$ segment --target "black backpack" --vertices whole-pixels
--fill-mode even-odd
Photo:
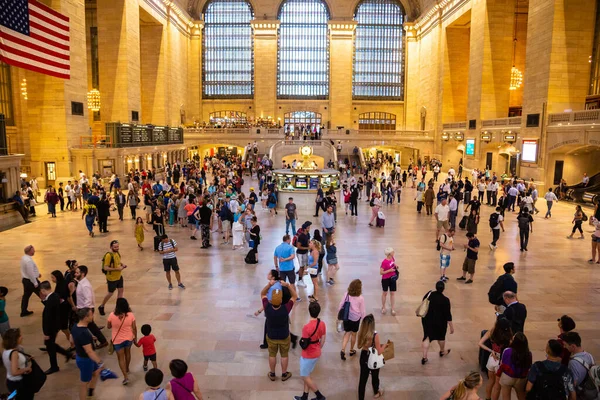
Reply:
[[[567,372],[567,366],[562,365],[554,372],[550,371],[544,366],[543,362],[535,362],[540,373],[536,379],[532,389],[527,395],[527,400],[564,400],[567,396],[563,379],[563,375]]]
[[[374,206],[374,198],[371,198],[370,203],[369,201],[369,206],[372,207]]]
[[[493,229],[498,225],[499,221],[499,214],[496,212],[495,212],[491,214],[489,218],[489,225],[491,229]]]
[[[518,218],[518,226],[520,230],[528,230],[529,228],[529,216],[527,215],[520,215]]]
[[[111,268],[115,267],[114,266],[114,256],[112,252],[106,252],[102,259],[102,271],[105,275],[109,272],[104,269],[104,260],[107,254],[110,254],[111,259],[110,263],[108,267]]]
[[[504,290],[504,280],[507,278],[503,275],[499,277],[498,278],[490,288],[488,294],[488,299],[491,304],[497,305],[500,299],[502,298]]]

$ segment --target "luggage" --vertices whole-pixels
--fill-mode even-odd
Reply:
[[[464,230],[466,227],[467,222],[468,218],[469,217],[465,216],[464,215],[459,224],[459,228]]]
[[[248,264],[257,264],[257,262],[256,258],[257,252],[253,249],[251,249],[247,254],[245,258],[245,263]]]
[[[158,236],[154,236],[154,251],[158,251],[159,249],[159,245],[162,239]]]
[[[378,217],[377,216],[376,226],[379,227],[384,227],[385,225],[385,219],[381,219]]]

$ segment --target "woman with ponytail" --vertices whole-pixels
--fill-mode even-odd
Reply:
[[[478,389],[482,386],[483,381],[480,373],[476,371],[471,371],[465,378],[460,380],[458,384],[452,388],[441,397],[440,400],[480,400],[480,398],[477,394]]]

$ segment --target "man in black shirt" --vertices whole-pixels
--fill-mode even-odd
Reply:
[[[306,221],[302,226],[299,231],[297,240],[296,245],[297,248],[296,253],[299,264],[298,279],[297,285],[301,287],[306,287],[306,285],[303,281],[304,271],[308,264],[308,249],[310,238],[310,226],[313,224],[309,221]]]
[[[57,352],[65,356],[68,362],[72,357],[72,353],[67,351],[59,345],[55,343],[56,337],[60,329],[59,323],[60,301],[58,294],[52,292],[51,284],[47,281],[42,281],[39,286],[44,308],[42,316],[42,325],[44,336],[44,343],[48,353],[50,364],[50,368],[44,374],[49,375],[59,371],[56,355]]]
[[[474,233],[468,232],[466,235],[468,239],[468,244],[465,245],[466,257],[463,263],[463,267],[462,268],[463,272],[462,277],[456,279],[460,281],[465,281],[465,284],[469,284],[473,283],[473,279],[475,271],[475,267],[478,257],[478,253],[480,245],[480,241],[479,241]],[[468,280],[465,279],[468,272],[470,276]]]
[[[527,315],[527,311],[526,306],[518,301],[515,293],[507,291],[503,294],[503,298],[506,308],[502,316],[511,322],[511,328],[513,333],[524,332],[524,326]]]
[[[103,363],[94,350],[92,335],[88,328],[88,324],[93,322],[93,311],[89,308],[82,308],[77,310],[78,323],[71,329],[71,341],[72,347],[75,347],[77,365],[80,370],[80,378],[81,384],[79,394],[79,399],[82,400],[93,397],[97,380],[103,367]]]
[[[206,248],[211,247],[210,240],[210,223],[212,214],[212,210],[208,207],[208,203],[209,199],[205,198],[201,205],[199,210],[200,218],[200,227],[202,240],[202,244],[201,248]]]
[[[473,188],[473,186],[468,177],[465,177],[464,192],[464,204],[469,204],[471,200],[471,195]]]

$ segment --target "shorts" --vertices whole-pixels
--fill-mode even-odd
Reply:
[[[132,341],[127,340],[118,344],[113,344],[113,345],[115,352],[117,352],[121,350],[126,348],[130,348],[132,345],[133,344]]]
[[[296,280],[296,275],[294,270],[290,270],[292,271],[280,271],[280,279],[283,281],[287,280],[290,284],[295,284]]]
[[[154,354],[146,356],[145,354],[144,357],[144,361],[154,361],[155,363],[156,359],[156,353],[154,353]]]
[[[335,265],[339,263],[338,262],[337,258],[334,258],[327,260],[327,264],[331,265]]]
[[[397,281],[395,281],[390,278],[385,278],[387,279],[382,279],[382,286],[383,292],[387,292],[388,290],[392,292],[396,292],[397,288]]]
[[[270,339],[267,334],[267,343],[268,347],[269,357],[276,357],[278,352],[282,358],[287,358],[290,346],[290,335],[286,339],[278,340],[274,340]]]
[[[76,358],[76,364],[80,371],[80,381],[86,383],[91,381],[94,372],[99,369],[99,365],[91,359],[87,358],[81,357],[77,355]]]
[[[449,255],[440,254],[440,268],[448,268],[450,265],[451,256]]]
[[[475,265],[477,260],[466,258],[465,257],[462,268],[463,271],[467,272],[472,275],[475,273]]]
[[[437,224],[437,229],[439,229],[443,227],[446,230],[450,229],[449,228],[449,221],[447,220],[443,221],[439,221],[438,219]]]
[[[512,378],[507,375],[504,373],[502,373],[500,379],[500,383],[502,386],[506,386],[513,387],[518,391],[525,391],[526,384],[527,382],[527,378]]]
[[[357,321],[353,321],[349,320],[343,321],[344,332],[354,332],[354,333],[358,332],[361,320],[360,319]]]
[[[178,264],[176,256],[175,258],[165,259],[163,259],[163,263],[164,271],[168,273],[171,269],[176,272],[180,270]]]
[[[224,233],[228,231],[230,231],[231,226],[231,222],[228,220],[222,220],[222,228]]]
[[[308,358],[300,357],[300,376],[303,377],[308,377],[313,371],[319,358]]]
[[[196,224],[196,220],[194,216],[189,216],[187,217],[188,219],[188,223],[191,224]]]
[[[600,237],[597,237],[592,235],[592,242],[599,243],[600,243]]]
[[[112,293],[116,290],[118,289],[122,289],[124,287],[123,282],[123,278],[122,276],[119,280],[113,281],[107,281],[108,292]]]
[[[299,267],[306,267],[308,264],[308,253],[302,254],[298,254],[297,252],[296,257],[298,259]]]

